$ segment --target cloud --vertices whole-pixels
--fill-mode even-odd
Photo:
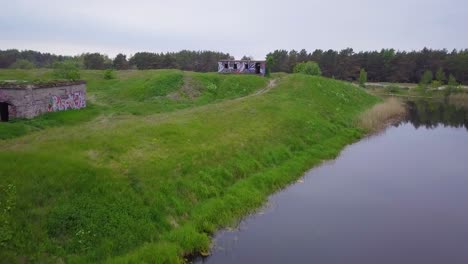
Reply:
[[[339,49],[350,47],[359,50],[380,49],[386,47],[408,50],[426,47],[437,48],[468,48],[468,37],[465,27],[468,23],[468,18],[462,13],[468,8],[468,4],[461,0],[437,1],[411,1],[395,0],[391,2],[381,0],[347,1],[334,0],[322,1],[292,0],[286,1],[244,0],[228,1],[210,0],[132,1],[110,0],[90,1],[43,0],[35,1],[17,0],[0,3],[3,9],[0,19],[1,49],[16,48],[32,49],[60,53],[76,54],[91,51],[99,51],[112,56],[119,52],[154,51],[177,51],[182,49],[201,50],[214,50],[228,52],[238,57],[247,54],[260,58],[273,49]]]

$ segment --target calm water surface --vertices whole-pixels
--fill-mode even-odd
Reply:
[[[213,253],[210,257],[196,260],[195,263],[357,263],[362,264],[373,263],[439,263],[468,264],[468,116],[466,112],[441,105],[434,105],[423,102],[411,105],[411,115],[407,121],[388,129],[382,134],[365,139],[346,148],[337,159],[311,170],[297,183],[270,197],[268,204],[261,212],[246,218],[235,231],[220,231],[215,237]]]

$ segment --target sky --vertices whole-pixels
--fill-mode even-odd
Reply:
[[[129,56],[139,51],[158,52],[189,50],[211,50],[229,53],[237,58],[245,55],[262,60],[266,54],[276,49],[299,50],[304,48],[310,52],[316,49],[332,49],[339,50],[349,47],[357,51],[391,48],[399,50],[419,50],[425,47],[436,49],[468,49],[468,0],[360,0],[356,1],[334,0],[228,0],[125,0],[0,0],[0,49],[28,49],[64,55],[76,55],[87,52],[100,52],[112,57],[121,52]]]

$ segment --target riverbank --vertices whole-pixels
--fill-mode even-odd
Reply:
[[[468,256],[466,249],[468,238],[462,234],[468,228],[468,214],[464,211],[468,185],[465,162],[468,151],[468,115],[463,110],[455,111],[452,105],[428,102],[407,102],[408,113],[403,122],[387,128],[384,133],[375,134],[346,147],[337,158],[310,169],[299,180],[269,197],[268,201],[261,211],[244,218],[237,228],[221,230],[214,237],[213,248],[211,256],[195,259],[194,264],[226,264],[249,263],[263,264],[306,263],[334,264],[339,263],[358,263],[363,264],[388,263],[464,263]]]
[[[240,99],[230,93],[233,89],[243,96],[261,90],[267,81],[250,76],[220,76],[213,74],[193,74],[205,94],[194,101],[174,102],[168,97],[141,98],[140,94],[152,95],[152,83],[165,83],[167,93],[174,93],[183,83],[183,73],[176,71],[118,72],[118,79],[105,81],[99,72],[86,73],[96,113],[88,118],[65,125],[44,126],[39,129],[0,142],[0,175],[4,181],[2,192],[7,193],[5,186],[12,186],[16,205],[4,215],[10,224],[2,227],[10,235],[0,257],[10,262],[22,259],[39,262],[87,263],[92,262],[127,263],[179,263],[183,261],[182,256],[196,252],[207,252],[210,244],[210,235],[218,229],[232,224],[261,205],[269,195],[297,179],[306,170],[324,160],[336,157],[344,146],[361,138],[367,131],[359,126],[357,122],[361,113],[376,103],[379,99],[348,83],[325,78],[300,75],[284,75],[272,90]],[[131,74],[145,75],[149,82],[145,83]],[[58,116],[49,116],[47,120],[52,121]],[[161,73],[171,76],[156,77]]]

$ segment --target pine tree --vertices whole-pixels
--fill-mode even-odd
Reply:
[[[457,82],[455,77],[453,76],[455,75],[450,74],[448,80],[448,85],[449,87],[453,87],[453,88],[458,86],[458,82]]]
[[[440,83],[440,84],[444,84],[446,80],[446,76],[445,73],[441,67],[440,67],[437,71],[435,76],[437,81],[441,82]]]
[[[432,71],[428,70],[426,70],[421,78],[420,83],[421,86],[425,88],[430,84],[433,79],[433,75]]]

